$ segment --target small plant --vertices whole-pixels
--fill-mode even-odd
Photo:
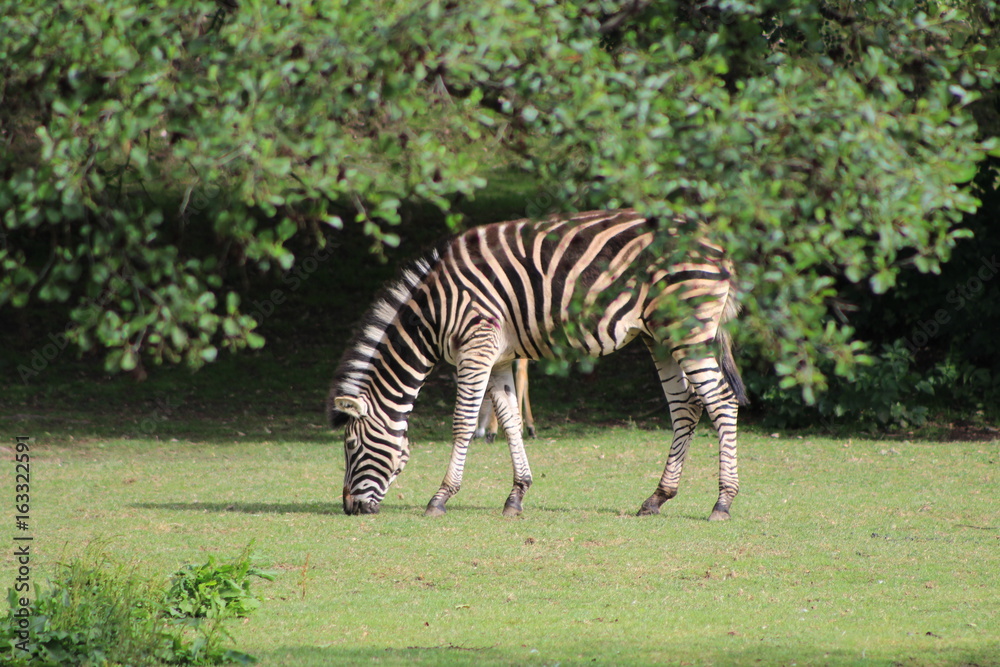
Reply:
[[[0,624],[0,664],[13,667],[59,667],[71,665],[211,665],[229,663],[252,664],[256,660],[251,656],[222,646],[222,642],[231,638],[221,622],[226,618],[247,615],[259,606],[260,601],[250,594],[246,577],[254,575],[272,579],[272,575],[250,566],[249,546],[231,565],[216,567],[212,558],[202,567],[188,566],[178,571],[168,592],[125,567],[113,565],[105,556],[87,556],[60,566],[57,574],[46,586],[37,586],[31,606],[27,640],[18,634],[13,612],[19,607],[14,589],[8,591],[9,610]],[[196,581],[197,600],[177,597],[188,588],[177,583],[189,580]]]
[[[245,617],[260,606],[260,600],[250,592],[250,577],[256,576],[271,581],[275,580],[272,573],[258,569],[251,564],[250,555],[251,544],[230,564],[218,565],[211,554],[206,563],[199,566],[187,565],[178,570],[173,576],[171,585],[166,595],[165,606],[167,613],[174,618],[212,618]]]

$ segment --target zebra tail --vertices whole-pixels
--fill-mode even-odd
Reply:
[[[718,340],[721,354],[721,370],[726,380],[737,399],[739,405],[747,405],[750,403],[745,386],[735,362],[732,351],[732,340],[731,336],[727,331],[720,329],[718,336]]]
[[[750,401],[744,384],[734,359],[732,351],[732,338],[728,331],[720,326],[717,336],[717,340],[720,348],[722,372],[726,380],[737,399],[739,405],[748,405]],[[731,287],[724,306],[722,322],[726,322],[734,318],[739,314],[740,306]]]

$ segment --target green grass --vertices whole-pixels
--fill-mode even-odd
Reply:
[[[486,665],[732,665],[1000,665],[1000,503],[996,496],[1000,443],[836,437],[742,429],[741,454],[742,489],[728,524],[706,522],[716,496],[716,447],[704,423],[696,437],[679,494],[657,518],[632,516],[658,482],[669,440],[654,374],[642,348],[630,348],[598,366],[595,374],[564,379],[532,374],[532,395],[540,437],[528,444],[535,480],[520,520],[499,516],[511,482],[505,442],[473,445],[463,489],[440,520],[425,519],[421,512],[445,473],[453,383],[447,371],[436,373],[422,393],[412,420],[413,457],[376,517],[345,517],[339,508],[344,466],[341,442],[323,423],[322,405],[339,349],[286,338],[286,347],[222,360],[194,374],[182,369],[157,369],[146,383],[104,378],[87,362],[60,356],[35,383],[9,385],[0,399],[0,430],[10,448],[15,434],[34,436],[31,497],[33,576],[39,581],[95,542],[127,566],[165,583],[184,564],[229,559],[252,541],[261,566],[278,572],[275,582],[253,582],[264,603],[250,618],[228,622],[236,649],[257,656],[263,665],[417,664]],[[0,586],[14,582],[13,549],[0,558]]]
[[[345,517],[339,511],[343,453],[338,439],[323,432],[320,415],[297,398],[276,398],[266,411],[250,408],[264,400],[250,390],[245,412],[210,415],[208,407],[226,405],[222,383],[201,404],[192,397],[150,432],[109,438],[104,423],[133,424],[149,397],[121,395],[125,409],[74,417],[71,407],[0,421],[4,432],[34,435],[32,478],[35,578],[97,539],[125,563],[141,563],[143,571],[167,574],[210,553],[226,559],[254,540],[261,564],[279,572],[276,582],[254,582],[265,603],[252,617],[231,626],[236,648],[258,657],[263,665],[394,664],[809,664],[1000,665],[1000,503],[996,495],[1000,447],[997,442],[956,443],[828,439],[743,432],[741,455],[742,490],[727,524],[705,522],[715,498],[716,448],[704,424],[695,440],[680,494],[657,518],[631,516],[657,483],[669,435],[660,429],[558,425],[552,414],[529,450],[535,478],[521,519],[505,520],[499,514],[511,480],[505,443],[473,446],[463,488],[441,520],[424,519],[422,509],[440,481],[448,455],[446,417],[432,392],[419,406],[420,433],[410,463],[376,517]],[[14,561],[6,549],[0,582],[13,581]]]

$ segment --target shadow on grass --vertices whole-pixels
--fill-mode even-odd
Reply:
[[[238,503],[210,502],[169,502],[165,503],[134,503],[130,507],[141,509],[176,511],[259,514],[291,514],[295,513],[314,514],[343,515],[343,511],[340,502],[286,503]]]
[[[336,516],[345,516],[339,500],[334,502],[296,503],[219,503],[205,502],[183,503],[133,503],[130,507],[147,510],[161,510],[171,512],[216,512],[220,513],[233,512],[239,514],[328,514]],[[415,512],[423,513],[425,505],[393,505],[383,509],[378,515],[388,515],[409,514]],[[460,514],[464,511],[475,512],[495,512],[499,517],[501,508],[476,505],[457,505],[448,509],[449,514]],[[561,508],[549,509],[538,508],[543,512],[569,512],[574,510]]]
[[[348,665],[368,664],[391,665],[513,665],[590,664],[665,664],[671,655],[689,656],[691,649],[632,647],[623,642],[567,641],[565,646],[555,649],[532,650],[529,643],[518,649],[488,644],[490,639],[476,638],[465,644],[420,645],[401,647],[284,647],[262,656],[262,664],[277,666]],[[792,640],[745,645],[727,636],[728,641],[704,648],[695,664],[813,664],[832,665],[887,664],[965,665],[978,667],[997,664],[998,643],[989,641],[978,647],[936,647],[915,645],[882,652],[842,646],[804,646]]]
[[[286,503],[205,502],[133,503],[130,507],[140,509],[168,511],[258,514],[315,514],[344,516],[340,500],[332,502]],[[620,516],[624,518],[637,518],[634,513],[624,513],[620,508],[608,508],[584,507],[578,508],[539,506],[533,506],[525,509],[522,517],[527,518],[533,513],[550,513],[567,514],[581,512]],[[448,515],[460,515],[464,512],[493,513],[500,517],[503,506],[491,506],[457,504],[448,507]],[[385,508],[379,513],[385,515],[406,514],[413,512],[423,512],[425,505],[408,504],[394,504]],[[698,517],[691,515],[678,516],[665,518],[704,521],[706,517]],[[657,521],[656,517],[643,517],[642,520]]]
[[[309,514],[345,516],[339,499],[333,502],[292,503],[191,502],[141,503],[130,504],[132,508],[153,510],[253,514]],[[424,511],[425,505],[411,505],[394,505],[383,509],[380,514],[390,515]],[[463,511],[489,512],[495,509],[499,516],[500,508],[467,505],[448,508],[450,512],[459,513]]]
[[[259,656],[264,664],[278,666],[339,665],[376,664],[385,665],[488,665],[511,664],[505,653],[491,647],[480,646],[468,647],[449,644],[440,646],[370,649],[359,648],[291,647],[280,649],[268,655]]]

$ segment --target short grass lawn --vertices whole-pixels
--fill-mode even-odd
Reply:
[[[84,553],[93,544],[152,577],[164,577],[183,564],[236,556],[251,540],[261,565],[278,571],[277,580],[253,583],[265,602],[253,616],[230,624],[235,647],[257,657],[262,665],[442,664],[509,665],[726,665],[731,664],[1000,665],[1000,444],[844,439],[746,432],[741,435],[741,490],[729,523],[706,522],[716,496],[717,453],[714,439],[704,423],[692,447],[680,494],[656,517],[633,516],[657,483],[669,443],[669,432],[636,428],[552,427],[528,445],[535,481],[518,520],[499,516],[512,476],[505,442],[472,446],[463,489],[442,519],[423,518],[423,508],[441,480],[449,452],[445,428],[429,427],[415,445],[410,463],[376,516],[344,517],[339,506],[344,463],[341,441],[317,425],[307,433],[221,427],[196,438],[163,433],[126,439],[88,437],[71,427],[32,432],[33,577],[43,579],[56,563]],[[1,581],[12,584],[16,567],[12,548],[6,548]],[[10,446],[16,424],[4,424]]]

